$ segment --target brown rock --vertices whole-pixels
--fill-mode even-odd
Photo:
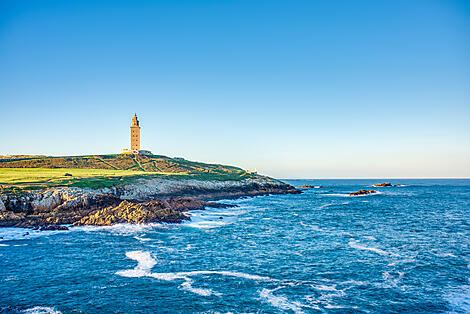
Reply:
[[[360,190],[360,191],[349,193],[347,194],[350,196],[354,196],[365,195],[370,194],[377,193],[377,191],[371,190]]]
[[[391,183],[387,182],[383,183],[380,183],[372,185],[372,187],[391,187],[392,185]]]

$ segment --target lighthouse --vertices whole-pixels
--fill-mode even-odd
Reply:
[[[131,144],[130,149],[125,148],[121,152],[121,154],[135,154],[148,155],[152,155],[151,151],[145,150],[140,150],[140,125],[136,113],[135,113],[131,121],[131,127],[130,125],[131,133]]]
[[[134,153],[139,153],[140,149],[140,128],[138,119],[136,113],[132,119],[131,126],[131,151]]]

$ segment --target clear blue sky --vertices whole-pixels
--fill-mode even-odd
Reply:
[[[377,1],[177,1],[31,1],[1,0],[0,8],[0,154],[30,154],[73,155],[115,153],[129,146],[130,120],[135,111],[141,122],[141,147],[155,153],[201,161],[231,164],[281,178],[374,177],[470,177],[470,1],[435,0]]]

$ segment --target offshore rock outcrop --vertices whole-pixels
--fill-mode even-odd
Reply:
[[[360,191],[349,193],[347,194],[350,196],[357,196],[371,194],[377,193],[377,191],[371,190],[360,190]]]
[[[391,187],[392,185],[391,183],[387,182],[383,183],[378,183],[371,186],[372,187]]]
[[[93,190],[74,187],[67,187],[53,188],[42,191],[0,196],[6,210],[2,211],[0,206],[0,226],[7,227],[36,227],[57,226],[65,224],[82,225],[86,224],[97,225],[105,225],[119,223],[179,222],[188,218],[182,212],[193,209],[203,209],[207,206],[214,206],[219,207],[224,205],[213,203],[209,203],[205,201],[227,198],[273,194],[301,193],[300,191],[289,185],[279,181],[268,178],[262,177],[237,181],[213,181],[153,179],[141,179],[136,183],[123,186]]]

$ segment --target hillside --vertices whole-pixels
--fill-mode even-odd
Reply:
[[[276,194],[297,194],[301,192],[289,185],[277,180],[252,173],[236,167],[187,161],[181,158],[169,158],[165,156],[127,154],[122,155],[69,156],[65,157],[30,156],[5,156],[0,159],[0,227],[14,227],[41,228],[45,230],[63,230],[69,228],[62,224],[84,225],[109,225],[117,223],[181,222],[191,218],[181,212],[193,209],[203,209],[209,200]],[[211,204],[217,207],[221,204]]]
[[[146,155],[119,154],[113,155],[74,156],[62,157],[26,156],[12,156],[8,158],[0,158],[0,184],[5,188],[37,189],[54,186],[70,186],[96,188],[119,186],[129,183],[143,177],[160,177],[175,179],[224,180],[240,180],[258,177],[257,175],[236,167],[214,164],[208,164],[190,161],[180,158],[172,158],[156,155]]]

